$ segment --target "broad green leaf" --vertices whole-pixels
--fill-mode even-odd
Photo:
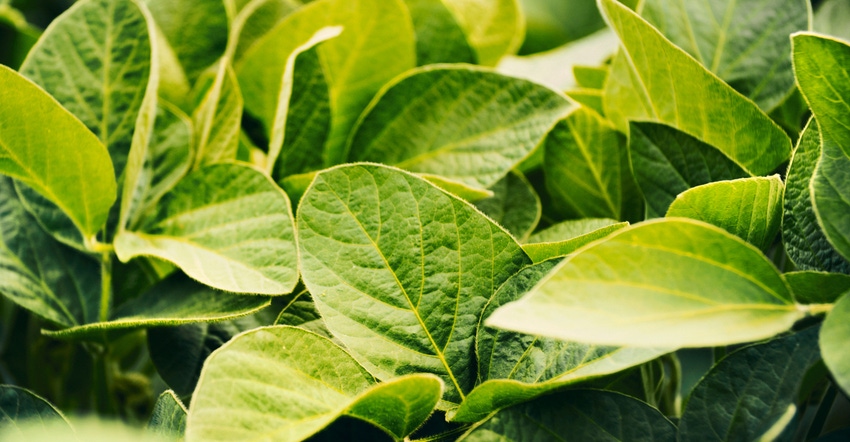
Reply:
[[[847,351],[847,344],[850,339],[850,296],[846,292],[837,302],[825,320],[821,330],[819,342],[824,361],[836,382],[845,393],[850,392],[850,355]]]
[[[812,118],[804,130],[795,149],[787,174],[783,221],[782,228],[784,246],[789,257],[798,268],[805,270],[817,270],[833,272],[850,273],[850,263],[837,252],[829,242],[820,227],[814,210],[810,185],[818,162],[821,156],[821,139],[817,122]]]
[[[809,29],[811,12],[808,0],[762,0],[746,2],[738,2],[734,0],[714,0],[694,2],[685,1],[672,3],[661,0],[647,0],[642,3],[641,15],[675,45],[684,50],[721,79],[752,100],[767,112],[782,102],[794,86],[794,78],[789,55],[791,48],[789,35],[795,32]]]
[[[822,151],[820,159],[816,167],[810,186],[813,202],[813,207],[819,224],[829,242],[845,261],[850,260],[850,158],[830,139],[822,135]]]
[[[475,206],[493,220],[501,225],[519,241],[523,241],[529,236],[536,226],[541,216],[541,203],[539,198],[530,183],[519,172],[511,171],[489,189],[495,194],[491,197],[475,201]]]
[[[502,408],[517,404],[566,386],[595,377],[617,372],[653,359],[668,351],[660,349],[638,349],[598,346],[502,331],[479,325],[476,341],[480,385],[476,387],[450,416],[452,420],[462,422],[475,422]],[[518,299],[546,276],[555,265],[557,261],[547,261],[523,269],[505,282],[494,295],[482,316],[487,318],[495,309],[508,302]]]
[[[387,85],[364,113],[355,130],[348,147],[348,160],[379,162],[415,172],[442,176],[474,187],[489,188],[532,152],[551,128],[567,111],[571,104],[563,96],[541,85],[470,66],[437,65],[414,69]]]
[[[800,303],[809,304],[828,304],[836,302],[841,295],[850,289],[850,275],[812,271],[797,271],[783,274],[783,276],[790,287],[796,301]]]
[[[334,337],[326,327],[322,318],[316,307],[311,294],[306,289],[297,294],[280,312],[273,325],[286,325],[298,327],[328,338],[334,341]]]
[[[127,160],[137,119],[152,69],[151,25],[147,23],[148,13],[133,0],[84,0],[76,3],[51,24],[29,54],[20,70],[21,74],[31,79],[51,95],[90,129],[108,149],[112,160],[116,178],[122,174]]]
[[[260,40],[272,29],[290,14],[296,11],[311,0],[274,0],[272,1],[264,1],[248,19],[239,36],[239,40],[234,55],[234,61],[238,62],[251,47]],[[250,4],[250,0],[238,0],[240,10],[246,7]]]
[[[195,389],[204,362],[210,354],[232,338],[242,332],[271,324],[274,312],[274,308],[267,308],[255,314],[244,316],[231,320],[216,322],[199,322],[167,327],[152,327],[147,330],[148,349],[153,363],[162,379],[180,396],[190,396]],[[271,317],[266,313],[272,313]]]
[[[390,379],[398,375],[413,372],[435,373],[447,383],[445,401],[458,404],[475,384],[473,341],[480,316],[489,297],[508,277],[530,262],[512,237],[470,205],[418,178],[400,170],[378,165],[358,164],[339,167],[320,172],[301,200],[297,217],[302,277],[329,329],[373,375],[380,379]]]
[[[525,25],[518,0],[443,0],[446,6],[454,15],[463,30],[469,43],[475,51],[478,63],[487,66],[495,66],[504,55],[513,54],[520,48],[525,32]]]
[[[703,221],[720,227],[763,250],[767,250],[772,244],[779,230],[782,216],[784,185],[778,174],[770,177],[745,178],[729,181],[720,181],[693,187],[678,195],[667,211],[666,217],[683,217]]]
[[[582,218],[584,219],[564,221],[550,226],[531,235],[525,244],[535,243],[558,242],[569,240],[618,223],[618,221],[613,219],[599,218]]]
[[[561,339],[606,345],[680,347],[705,347],[752,341],[770,337],[791,327],[804,314],[793,302],[789,289],[779,273],[759,250],[720,228],[694,220],[671,218],[646,222],[622,229],[600,242],[590,245],[563,261],[548,279],[521,300],[502,306],[485,323],[490,326]]]
[[[694,389],[688,400],[679,424],[679,441],[741,441],[762,440],[758,438],[772,428],[794,402],[806,371],[821,359],[817,346],[818,327],[813,327],[801,332],[760,344],[749,346],[730,354],[715,365]]]
[[[132,197],[134,208],[131,212],[128,227],[133,228],[138,226],[142,219],[152,211],[163,195],[170,191],[189,170],[192,163],[192,127],[191,120],[177,108],[164,102],[160,101],[158,106],[152,139],[146,153],[146,158],[139,173],[135,186],[135,191]]]
[[[68,216],[86,239],[90,241],[103,226],[117,194],[115,177],[108,152],[96,137],[76,118],[36,85],[5,66],[0,66],[0,152],[0,173],[10,176],[27,185],[56,205]]]
[[[228,320],[253,313],[269,306],[271,300],[267,297],[255,296],[240,296],[207,287],[188,278],[178,272],[154,286],[141,295],[119,306],[112,311],[108,321],[94,322],[55,331],[43,331],[44,334],[61,339],[99,339],[106,331],[117,330],[129,330],[152,327],[173,326],[192,323]]]
[[[24,429],[30,436],[47,435],[50,424],[63,425],[66,431],[71,429],[67,421],[60,411],[43,398],[26,389],[11,385],[0,385],[0,434],[7,436],[23,436]]]
[[[477,424],[457,441],[467,442],[504,441],[542,442],[555,440],[576,441],[676,442],[676,427],[657,410],[638,400],[618,393],[595,390],[575,390],[546,396],[502,411]]]
[[[416,36],[417,65],[421,66],[437,63],[475,63],[477,56],[474,50],[470,45],[464,32],[453,14],[446,6],[443,0],[403,0],[409,9]]]
[[[850,156],[850,84],[846,81],[850,73],[850,44],[838,39],[812,33],[798,33],[792,36],[794,69],[800,90],[808,103],[816,119],[824,141],[829,140],[842,150],[846,156]]]
[[[137,231],[125,231],[116,236],[115,250],[120,260],[124,262],[141,255],[153,256],[172,262],[194,279],[218,289],[239,293],[277,295],[289,293],[297,282],[297,253],[289,198],[266,175],[248,166],[224,163],[203,167],[187,176],[159,201],[157,214]]]
[[[608,66],[597,67],[576,65],[573,68],[573,74],[575,78],[577,86],[581,88],[596,90],[600,90],[604,88],[605,83],[608,73]]]
[[[557,124],[546,138],[543,165],[547,189],[552,199],[552,204],[556,211],[570,218],[608,218],[635,221],[642,219],[643,208],[628,162],[628,153],[625,138],[596,113],[585,108],[579,108]]]
[[[610,225],[561,241],[527,243],[522,246],[524,250],[534,263],[540,263],[551,258],[567,256],[582,247],[592,242],[603,238],[629,225],[627,222]]]
[[[299,441],[317,432],[344,414],[365,420],[381,428],[396,439],[402,439],[418,427],[432,412],[440,397],[443,383],[433,375],[414,374],[379,384],[349,355],[330,340],[297,328],[277,326],[257,329],[241,334],[212,354],[205,365],[189,411],[186,436],[187,442],[199,441],[267,439],[283,441]]]
[[[850,19],[850,4],[843,0],[826,0],[821,3],[814,15],[813,24],[813,29],[818,32],[832,35],[846,40],[850,40],[850,30],[846,25]]]
[[[652,217],[663,216],[677,195],[693,187],[721,180],[729,180],[747,177],[748,173],[718,150],[681,131],[669,126],[648,122],[630,122],[629,150],[632,168],[636,181],[646,200],[648,214]]]
[[[194,83],[202,72],[217,61],[224,52],[228,37],[228,18],[223,0],[144,0],[147,6],[181,64],[190,83]]]
[[[627,130],[627,120],[647,120],[668,124],[717,148],[752,175],[767,175],[790,157],[791,143],[785,132],[753,103],[737,92],[672,43],[638,15],[614,0],[598,0],[607,21],[620,37],[624,50],[620,63],[616,59],[609,74],[608,83],[620,82],[628,76],[634,96],[623,97],[606,91],[605,114],[613,119],[615,110],[619,116],[613,120],[619,129]],[[643,104],[641,106],[618,106],[626,101]]]
[[[343,26],[343,34],[320,46],[317,52],[324,71],[322,81],[326,81],[332,116],[330,132],[322,155],[324,167],[342,162],[345,142],[357,118],[378,90],[394,77],[416,65],[415,34],[407,8],[402,0],[320,0],[309,4],[288,16],[248,51],[239,67],[240,84],[245,92],[246,108],[270,129],[276,107],[280,82],[290,51],[280,48],[291,48],[306,40],[322,27]],[[296,169],[290,173],[299,173],[309,171]],[[313,111],[311,105],[304,111]],[[318,148],[313,144],[309,149]]]
[[[167,439],[178,440],[182,440],[185,430],[187,413],[187,409],[172,390],[167,390],[161,394],[155,403],[152,414],[148,423],[148,430]]]
[[[96,320],[98,313],[101,282],[99,264],[88,257],[55,241],[49,234],[43,231],[19,201],[11,180],[0,176],[0,293],[19,305],[48,320],[63,326],[72,326]]]
[[[323,28],[317,31],[305,41],[299,42],[298,46],[294,47],[289,54],[282,76],[277,105],[270,133],[270,140],[267,159],[268,167],[267,171],[270,175],[274,171],[279,156],[284,145],[290,101],[293,95],[294,77],[294,71],[296,63],[296,57],[320,43],[339,36],[344,29],[338,26]]]

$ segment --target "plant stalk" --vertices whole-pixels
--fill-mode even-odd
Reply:
[[[108,320],[111,306],[112,296],[112,252],[102,252],[101,267],[101,294],[99,314],[99,321],[104,322]]]

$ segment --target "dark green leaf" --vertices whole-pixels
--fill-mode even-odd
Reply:
[[[465,35],[454,16],[447,8],[443,0],[404,0],[409,10],[416,35],[417,63],[420,66],[437,63],[476,63],[476,54],[469,44]]]
[[[796,272],[785,273],[783,276],[787,282],[797,302],[808,304],[827,304],[836,302],[839,297],[850,289],[850,275],[810,271],[800,271]]]
[[[541,216],[541,204],[539,198],[531,185],[519,172],[512,171],[489,189],[495,194],[491,197],[478,200],[473,204],[480,210],[511,233],[518,241],[522,242],[529,236],[536,226]]]
[[[67,421],[60,411],[44,399],[26,389],[10,385],[0,385],[0,433],[9,436],[24,436],[22,431],[26,430],[26,434],[32,437],[46,436],[51,423],[64,426],[67,432],[71,429]]]

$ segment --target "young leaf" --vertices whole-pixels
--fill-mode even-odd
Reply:
[[[831,37],[810,33],[798,33],[792,36],[794,69],[800,90],[808,103],[817,121],[825,144],[827,139],[841,149],[846,156],[850,156],[850,93],[850,84],[846,81],[850,73],[850,44]]]
[[[584,246],[592,242],[603,238],[629,225],[626,221],[606,226],[572,238],[560,241],[549,242],[529,243],[524,244],[522,248],[535,263],[539,263],[552,258],[567,256]]]
[[[657,410],[638,400],[618,393],[596,390],[574,390],[543,397],[499,412],[479,423],[457,440],[465,442],[481,442],[497,440],[512,441],[549,441],[558,439],[579,441],[672,442],[676,441],[676,427]]]
[[[783,276],[790,287],[796,301],[800,303],[811,304],[829,304],[834,303],[839,299],[841,295],[850,290],[850,275],[810,271],[798,271],[783,274]]]
[[[42,230],[18,199],[11,180],[0,176],[0,293],[19,305],[48,320],[64,326],[72,326],[96,320],[98,316],[100,288],[100,267],[94,260],[57,242],[48,234]],[[105,170],[111,176],[111,170]]]
[[[185,432],[187,409],[172,390],[167,390],[161,394],[155,403],[154,408],[147,427],[149,431],[164,438],[174,440],[182,440]]]
[[[847,351],[847,343],[850,339],[850,294],[845,293],[837,302],[825,320],[821,329],[819,342],[824,361],[836,382],[845,393],[850,392],[850,355]]]
[[[791,48],[789,34],[808,29],[811,15],[809,2],[805,0],[762,0],[744,3],[731,0],[718,0],[670,3],[660,0],[649,0],[642,4],[641,15],[674,44],[688,53],[713,73],[768,112],[781,103],[794,86],[794,78],[789,55]]]
[[[590,378],[617,372],[653,359],[667,352],[663,349],[624,348],[597,346],[502,331],[479,325],[476,341],[479,380],[482,381],[450,415],[451,420],[462,422],[475,422],[502,408],[516,404]],[[524,268],[505,282],[489,302],[482,317],[486,318],[496,309],[506,303],[518,299],[546,276],[557,263],[553,260]]]
[[[628,156],[625,138],[596,113],[585,108],[578,108],[565,119],[558,123],[546,139],[544,169],[547,190],[552,198],[552,205],[571,218],[602,217],[634,221],[642,219],[643,209],[628,163]]]
[[[364,113],[355,130],[348,148],[348,156],[351,161],[370,161],[393,165],[413,172],[439,175],[474,187],[489,188],[532,152],[552,126],[566,113],[571,104],[563,96],[541,85],[469,66],[437,65],[412,70],[385,87]]]
[[[529,236],[536,226],[541,216],[541,205],[540,200],[530,183],[518,172],[512,171],[489,189],[495,194],[491,197],[475,201],[474,205],[480,210],[511,233],[518,241],[522,242]]]
[[[609,74],[609,84],[613,76],[616,84],[630,83],[634,96],[628,97],[606,92],[605,114],[613,119],[619,128],[625,130],[628,120],[647,120],[668,124],[717,148],[752,175],[767,175],[790,157],[791,143],[785,132],[755,105],[707,70],[695,60],[668,40],[638,15],[615,0],[599,0],[600,7],[608,23],[618,34],[625,50],[620,62],[615,61]],[[618,106],[625,102],[634,103],[627,106]]]
[[[511,236],[471,206],[421,179],[397,169],[376,165],[360,164],[334,168],[319,173],[301,201],[298,213],[298,231],[303,279],[329,329],[371,373],[380,379],[389,379],[403,373],[423,372],[439,374],[448,386],[444,401],[459,403],[475,383],[473,340],[479,318],[487,301],[495,290],[518,269],[530,262]]]
[[[365,420],[381,428],[396,439],[402,439],[418,427],[432,412],[440,397],[443,383],[433,375],[413,374],[376,385],[370,375],[346,352],[326,338],[292,327],[277,326],[256,329],[237,336],[211,355],[205,365],[189,411],[186,436],[187,441],[247,440],[267,437],[283,441],[302,440],[320,430],[341,416],[346,415]]]
[[[683,217],[703,221],[720,227],[763,250],[767,250],[773,242],[780,228],[784,187],[782,180],[778,175],[768,177],[743,178],[736,180],[715,182],[694,187],[678,195],[667,211],[666,217]]]
[[[268,177],[248,166],[224,163],[204,167],[188,175],[160,201],[156,215],[138,231],[125,231],[116,236],[115,245],[116,255],[124,262],[141,255],[154,256],[172,262],[193,278],[218,289],[239,293],[278,295],[290,292],[297,282],[297,253],[289,199]]]
[[[681,131],[667,125],[648,122],[630,122],[629,153],[635,179],[645,198],[648,212],[652,217],[663,216],[677,195],[693,187],[713,182],[748,177],[748,173],[718,150]]]
[[[7,436],[18,435],[23,435],[22,430],[26,429],[29,436],[46,435],[50,423],[60,422],[66,430],[71,430],[68,422],[58,409],[39,396],[26,389],[11,385],[0,385],[0,433]]]
[[[108,321],[100,322],[92,322],[56,331],[44,331],[43,334],[62,339],[73,339],[78,340],[97,339],[104,335],[104,331],[117,330],[130,330],[150,327],[169,326],[201,322],[223,321],[254,313],[269,306],[271,300],[267,297],[253,296],[239,296],[210,288],[194,281],[178,272],[159,283],[138,297],[119,306],[112,312]]]
[[[30,52],[20,70],[21,74],[31,79],[51,95],[90,129],[108,149],[113,163],[115,177],[122,175],[129,153],[137,118],[151,74],[152,50],[146,13],[137,2],[129,0],[84,0],[76,3],[53,22]]]
[[[102,144],[83,124],[40,88],[19,74],[4,66],[0,66],[0,152],[0,173],[10,176],[27,185],[56,205],[71,219],[85,239],[91,239],[105,224],[109,210],[116,198],[116,181],[109,154]]]
[[[820,355],[817,346],[818,327],[813,327],[801,332],[760,344],[749,346],[732,353],[715,365],[694,389],[689,398],[680,421],[678,439],[683,442],[695,441],[760,440],[759,436],[770,430],[796,400],[802,380],[808,369],[820,360]]]
[[[470,45],[464,32],[455,17],[442,0],[403,0],[409,9],[416,36],[417,64],[421,66],[438,63],[475,63],[477,58],[475,51]]]
[[[698,221],[677,218],[650,221],[622,229],[601,242],[590,245],[565,260],[546,281],[521,300],[502,306],[485,323],[491,326],[556,338],[605,345],[684,347],[717,346],[766,338],[788,329],[803,314],[792,301],[791,294],[780,274],[759,250],[721,229]]]
[[[818,224],[814,210],[810,185],[817,163],[821,156],[821,139],[817,121],[811,119],[803,131],[793,155],[787,174],[783,221],[782,225],[783,241],[787,254],[797,267],[804,270],[817,270],[833,272],[850,273],[850,263],[837,252],[829,242]]]
[[[524,22],[518,0],[443,0],[446,6],[453,14],[465,32],[467,39],[476,52],[479,64],[487,66],[495,66],[504,55],[515,53],[520,47],[525,33]]]

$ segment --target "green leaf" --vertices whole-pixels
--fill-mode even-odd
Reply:
[[[11,385],[0,385],[0,434],[7,436],[23,436],[26,429],[26,434],[34,437],[47,434],[51,423],[58,425],[63,425],[66,431],[71,430],[69,424],[61,412],[43,398],[26,389]]]
[[[526,243],[521,247],[536,264],[552,258],[566,256],[574,252],[584,246],[592,242],[603,238],[629,225],[630,224],[626,222],[606,226],[572,238],[560,241],[531,243]]]
[[[0,133],[0,173],[11,176],[30,187],[56,205],[68,216],[86,239],[91,239],[105,224],[109,210],[116,198],[116,182],[109,154],[97,138],[83,124],[40,88],[17,73],[4,66],[0,66],[0,119],[2,126]],[[50,126],[49,132],[42,129]]]
[[[779,230],[782,216],[784,185],[778,174],[768,177],[743,178],[736,180],[715,182],[694,187],[678,195],[667,211],[666,217],[683,217],[703,221],[720,227],[763,250],[767,250],[772,244]]]
[[[178,440],[182,440],[185,432],[187,409],[172,390],[167,390],[160,395],[154,405],[153,411],[147,426],[148,430],[167,439]]]
[[[525,244],[566,241],[618,223],[618,220],[603,218],[584,218],[577,220],[570,220],[561,222],[548,227],[535,233],[529,237]]]
[[[294,297],[279,314],[273,325],[284,325],[295,326],[304,329],[333,340],[335,339],[325,325],[324,322],[313,301],[312,295],[305,289]]]
[[[476,425],[458,440],[463,442],[508,441],[542,442],[554,440],[597,441],[618,441],[631,442],[643,441],[674,442],[676,438],[676,427],[657,410],[638,400],[618,393],[595,390],[575,390],[547,396],[501,411]]]
[[[653,359],[669,351],[661,349],[636,349],[598,346],[501,331],[479,325],[476,342],[478,359],[479,380],[483,382],[475,388],[450,416],[452,420],[462,422],[475,422],[483,419],[495,411],[591,378],[617,372]],[[555,265],[556,261],[547,261],[523,269],[505,282],[493,296],[483,314],[484,319],[501,305],[518,299],[546,276]]]
[[[850,275],[812,271],[799,271],[786,273],[783,276],[790,287],[796,301],[800,303],[811,304],[828,304],[836,302],[841,295],[850,289]]]
[[[812,327],[807,330],[761,344],[749,346],[731,353],[712,368],[692,391],[679,423],[679,441],[700,441],[759,440],[786,412],[789,406],[793,406],[806,371],[820,360],[817,342],[818,327]]]
[[[418,427],[432,412],[442,392],[442,382],[433,375],[414,374],[376,385],[370,375],[348,354],[329,340],[297,328],[277,326],[257,329],[241,334],[212,354],[205,365],[189,412],[186,437],[187,441],[245,440],[266,438],[284,441],[301,440],[317,432],[341,416],[346,415],[365,420],[381,428],[396,439],[402,439]]]
[[[78,2],[53,22],[30,52],[20,70],[21,74],[31,79],[51,95],[90,129],[109,150],[116,178],[122,174],[129,153],[136,121],[148,84],[152,66],[152,50],[149,31],[153,29],[147,22],[148,13],[135,2],[128,0],[87,0]]]
[[[810,33],[797,33],[792,36],[794,69],[800,90],[808,103],[818,123],[824,142],[828,139],[843,151],[845,155],[850,156],[850,101],[850,84],[846,81],[850,73],[850,44],[831,37]]]
[[[98,316],[101,281],[99,264],[86,256],[55,241],[49,234],[42,230],[18,199],[11,180],[0,176],[0,292],[12,301],[44,318],[63,326],[71,326],[96,320]]]
[[[135,191],[131,199],[133,203],[129,220],[129,228],[136,228],[145,216],[150,215],[163,195],[170,191],[189,170],[192,163],[192,127],[191,120],[177,108],[161,100],[157,109],[156,119],[151,141],[146,153],[146,157],[135,184]]]
[[[767,112],[779,105],[794,87],[794,78],[789,55],[791,48],[789,34],[808,29],[811,15],[809,2],[805,0],[782,1],[778,0],[762,0],[744,3],[731,0],[718,0],[670,3],[660,0],[649,0],[642,3],[641,15],[674,44],[685,51],[718,77],[752,100]]]
[[[813,27],[815,31],[835,36],[846,40],[850,40],[850,29],[846,28],[846,24],[850,18],[850,6],[844,0],[826,0],[821,3],[814,15],[813,23]]]
[[[436,65],[412,70],[387,85],[364,113],[355,130],[348,148],[348,158],[352,161],[370,161],[393,165],[413,172],[437,175],[461,182],[473,187],[489,188],[532,152],[559,118],[565,114],[570,105],[564,97],[541,85],[470,66]]]
[[[160,201],[156,215],[137,231],[125,231],[116,236],[115,251],[122,263],[141,255],[153,256],[172,262],[194,279],[218,289],[239,293],[277,295],[289,293],[298,281],[296,246],[289,199],[266,175],[248,166],[224,163],[204,167],[188,175]]]
[[[525,240],[535,228],[540,218],[542,209],[540,200],[530,183],[518,172],[512,171],[489,189],[495,194],[491,197],[479,200],[474,203],[476,207],[497,223],[501,225],[513,235],[520,242]]]
[[[825,320],[821,329],[819,342],[824,361],[836,382],[845,393],[850,392],[850,355],[847,351],[847,343],[850,339],[850,296],[846,292],[837,302]]]
[[[785,132],[755,105],[714,75],[683,51],[674,45],[638,15],[614,0],[599,0],[600,6],[607,21],[620,37],[625,52],[613,62],[607,83],[624,85],[633,91],[625,96],[606,91],[605,113],[622,131],[627,129],[627,120],[645,120],[668,124],[718,149],[752,175],[762,175],[770,173],[789,158],[792,144]]]
[[[564,92],[567,96],[581,105],[586,108],[592,110],[601,116],[605,116],[603,97],[603,93],[601,90],[589,89],[574,89]]]
[[[380,379],[390,379],[403,373],[424,372],[440,375],[448,385],[444,401],[459,403],[475,383],[473,342],[479,318],[487,301],[495,290],[518,269],[530,262],[512,237],[473,207],[421,179],[397,169],[376,165],[361,164],[339,167],[320,172],[302,199],[298,214],[298,231],[303,279],[329,329],[373,375]]]
[[[747,177],[748,173],[718,150],[681,131],[669,126],[648,122],[630,122],[629,152],[635,179],[645,197],[648,213],[653,217],[663,216],[677,195],[693,187],[713,182]]]
[[[814,173],[810,186],[813,202],[813,208],[820,226],[825,236],[834,249],[844,258],[845,262],[850,259],[850,174],[850,158],[840,148],[824,135],[822,139],[822,153]]]
[[[438,175],[420,173],[416,175],[424,179],[445,191],[469,202],[476,202],[485,199],[494,197],[495,193],[489,189],[485,189],[475,186],[471,186],[459,181],[446,178]]]
[[[476,52],[478,63],[487,66],[495,66],[504,55],[515,53],[519,48],[524,37],[525,28],[520,6],[518,0],[443,0],[446,6],[454,15],[461,27],[465,31],[467,40]]]
[[[228,18],[224,1],[194,0],[144,0],[158,26],[162,31],[180,62],[190,83],[195,83],[201,72],[216,62],[224,52],[228,38]]]
[[[584,108],[579,108],[557,124],[545,140],[544,165],[546,187],[552,199],[552,205],[567,218],[607,218],[636,221],[643,218],[643,209],[635,183],[628,164],[628,155],[625,138],[595,112]]]
[[[850,273],[850,263],[837,253],[824,234],[819,225],[814,210],[810,185],[818,162],[821,156],[821,141],[817,122],[812,118],[802,133],[787,172],[783,222],[782,224],[783,242],[788,256],[798,268],[805,270],[819,270],[833,272]]]
[[[468,42],[465,34],[455,17],[442,0],[403,0],[409,9],[416,36],[417,65],[421,66],[438,63],[475,63],[477,57],[476,53]]]
[[[599,67],[576,65],[573,68],[573,74],[575,78],[577,86],[580,88],[599,90],[603,89],[608,75],[608,67],[606,66]]]
[[[194,126],[197,133],[194,151],[195,157],[194,163],[199,166],[234,160],[237,152],[243,107],[243,101],[236,76],[229,64],[224,66],[216,76],[213,83],[207,91],[201,103],[196,109],[192,117]]]
[[[622,229],[600,242],[590,245],[563,261],[550,278],[521,300],[502,306],[485,323],[490,326],[561,339],[606,345],[680,347],[705,347],[752,341],[770,337],[791,327],[803,314],[792,301],[791,294],[780,274],[759,250],[721,229],[698,221],[678,218],[649,221]]]
[[[119,330],[123,331],[150,327],[171,326],[201,322],[224,321],[253,313],[270,306],[270,298],[258,296],[240,296],[214,289],[198,283],[177,272],[151,288],[141,295],[119,306],[112,311],[108,321],[94,322],[55,331],[43,331],[43,334],[61,339],[88,340],[96,340],[104,336],[105,331]]]

